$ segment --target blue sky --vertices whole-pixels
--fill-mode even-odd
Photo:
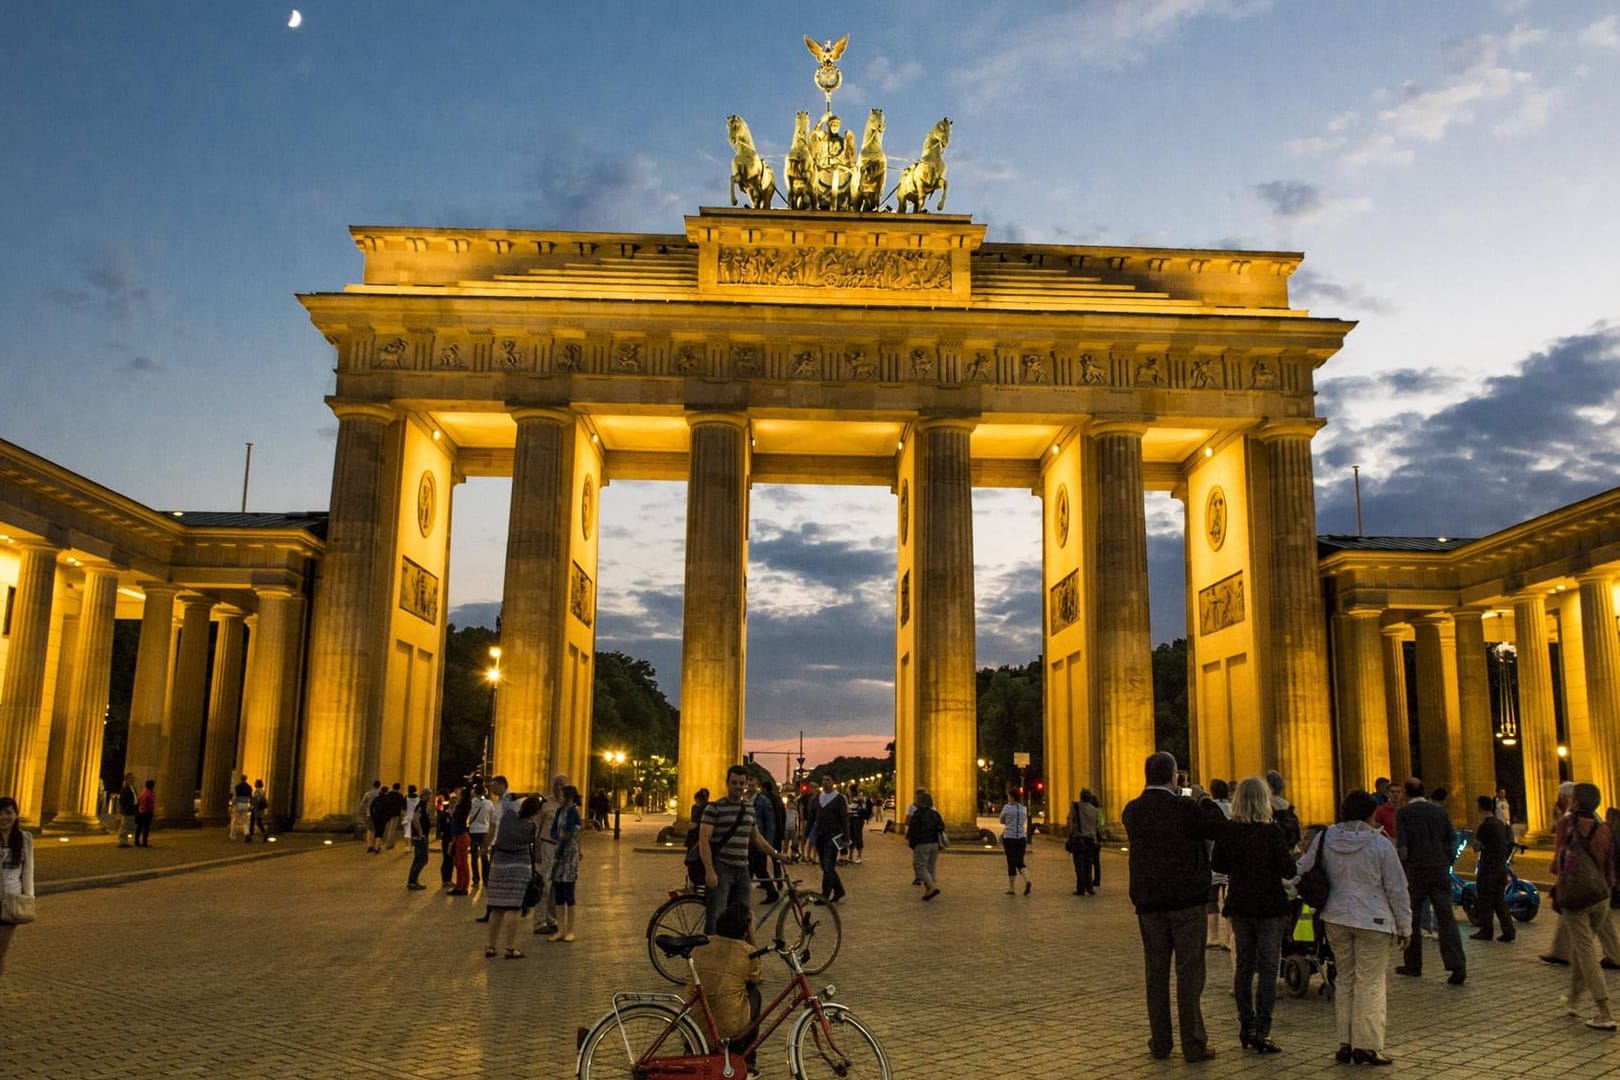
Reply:
[[[307,3],[294,30],[288,4],[194,2],[157,4],[87,2],[0,6],[0,435],[155,507],[230,508],[240,500],[242,443],[255,442],[252,509],[324,508],[336,425],[325,405],[333,358],[293,294],[336,289],[359,276],[351,223],[679,231],[683,214],[726,202],[726,114],[742,113],[766,153],[783,152],[795,110],[820,108],[802,38],[851,35],[838,111],[885,110],[891,156],[914,155],[933,120],[952,116],[950,209],[988,224],[990,240],[1286,248],[1307,254],[1292,284],[1296,304],[1361,324],[1320,375],[1319,529],[1354,531],[1348,466],[1361,464],[1369,532],[1476,535],[1614,485],[1620,362],[1620,145],[1611,135],[1620,103],[1620,7],[1611,2],[1120,0],[1060,4],[826,3],[786,21],[734,4]],[[893,510],[886,490],[760,488],[754,495],[749,732],[767,740],[802,727],[831,734],[886,732],[891,722]],[[602,645],[648,657],[677,695],[683,498],[679,485],[614,484],[603,494]],[[1037,505],[1022,492],[977,492],[981,663],[1023,662],[1039,651]],[[507,484],[476,480],[458,489],[451,604],[466,615],[499,598]],[[1179,507],[1152,498],[1155,640],[1180,635]]]

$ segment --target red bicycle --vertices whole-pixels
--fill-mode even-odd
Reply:
[[[757,1051],[797,1011],[788,1039],[789,1066],[796,1080],[841,1078],[889,1080],[889,1062],[875,1036],[845,1006],[828,1001],[836,990],[831,984],[819,993],[812,990],[797,952],[779,939],[751,955],[774,952],[791,971],[787,985],[761,1012],[750,1039],[738,1047],[721,1037],[690,953],[708,941],[707,935],[659,935],[656,944],[667,957],[684,959],[694,985],[686,996],[664,993],[615,993],[612,1009],[588,1030],[582,1029],[576,1075],[579,1080],[628,1077],[634,1080],[729,1080],[746,1075],[745,1059]]]

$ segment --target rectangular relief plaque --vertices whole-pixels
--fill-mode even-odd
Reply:
[[[576,563],[571,564],[569,595],[570,614],[588,627],[592,625],[594,616],[594,583],[590,576]]]
[[[1200,637],[1211,634],[1245,621],[1245,609],[1243,572],[1239,571],[1199,591],[1198,598]]]
[[[1055,635],[1078,621],[1079,616],[1078,572],[1076,569],[1053,586],[1050,591],[1051,608],[1050,613],[1051,633]]]
[[[909,569],[902,577],[900,592],[900,624],[903,628],[908,624],[911,613],[911,575]]]
[[[439,578],[409,558],[402,556],[399,605],[405,611],[433,625],[437,625],[440,603]]]

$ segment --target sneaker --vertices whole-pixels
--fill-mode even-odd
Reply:
[[[1552,954],[1544,954],[1538,957],[1543,962],[1551,965],[1568,966],[1570,961],[1567,958],[1559,957]]]
[[[1615,1019],[1595,1019],[1585,1021],[1585,1026],[1590,1029],[1609,1032],[1613,1032],[1620,1028]]]
[[[576,939],[575,935],[572,931],[561,936],[561,941],[565,943],[573,943]]]
[[[548,941],[553,942],[559,942],[564,940],[564,935],[560,932],[554,932],[548,937]]]
[[[1032,880],[1026,879],[1024,883],[1023,895],[1027,896],[1030,895],[1032,887]]]

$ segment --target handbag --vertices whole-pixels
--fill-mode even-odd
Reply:
[[[938,847],[942,850],[949,847],[949,839],[942,827],[938,834]]]
[[[1561,856],[1554,898],[1560,911],[1580,911],[1608,899],[1610,891],[1602,870],[1597,864],[1577,826],[1572,829],[1573,836]]]
[[[539,906],[544,894],[544,878],[538,871],[534,871],[529,882],[526,887],[521,906],[523,912],[527,912]]]
[[[35,896],[18,893],[0,896],[0,923],[19,925],[35,921],[36,915]]]
[[[1316,858],[1311,868],[1301,875],[1296,886],[1297,893],[1304,902],[1319,912],[1327,902],[1331,893],[1332,884],[1325,867],[1325,852],[1323,847],[1326,831],[1324,828],[1316,837]]]

